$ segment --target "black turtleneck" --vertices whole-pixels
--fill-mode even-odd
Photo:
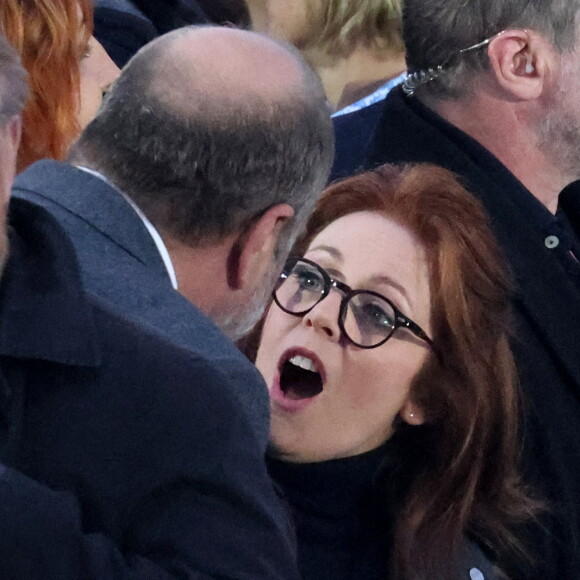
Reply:
[[[292,513],[297,534],[299,567],[303,580],[388,580],[390,554],[392,547],[392,526],[409,488],[420,472],[429,468],[433,447],[437,438],[436,431],[426,425],[419,427],[401,427],[390,440],[379,448],[357,456],[314,463],[290,463],[268,457],[268,468],[273,479],[281,489]],[[497,579],[496,571],[476,544],[466,540],[464,548],[457,555],[455,580],[470,580],[474,578]],[[433,572],[432,578],[448,578],[447,574]]]
[[[384,475],[384,467],[388,453],[388,443],[374,450],[357,456],[314,463],[290,463],[268,458],[269,470],[275,482],[280,486],[291,509],[297,531],[299,565],[303,580],[386,580],[389,545],[389,523],[393,521],[386,500],[386,493],[377,482],[378,477]]]

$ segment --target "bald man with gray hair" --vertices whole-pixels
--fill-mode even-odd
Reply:
[[[0,409],[10,408],[9,421],[0,424],[0,462],[0,526],[0,578],[47,578],[239,580],[298,580],[292,524],[265,469],[269,421],[269,399],[266,385],[256,369],[234,345],[261,316],[288,252],[324,187],[333,153],[332,129],[321,84],[293,50],[252,32],[207,27],[181,29],[153,42],[134,57],[108,95],[103,108],[79,139],[68,163],[41,161],[16,178],[12,202],[26,210],[15,224],[21,230],[30,221],[29,245],[9,258],[27,266],[13,282],[13,301],[0,320],[0,344],[11,357],[0,359],[0,388],[4,373],[8,380]]]
[[[14,194],[40,204],[53,214],[68,232],[78,253],[86,289],[125,316],[155,329],[180,346],[220,361],[223,370],[237,378],[240,402],[255,423],[261,441],[267,437],[269,399],[263,386],[255,387],[257,376],[230,351],[217,327],[233,341],[241,339],[260,318],[288,252],[323,190],[333,154],[333,135],[324,93],[317,77],[292,48],[255,33],[219,27],[187,27],[161,37],[140,51],[122,72],[93,123],[88,126],[72,150],[70,164],[42,161],[22,174],[15,183]]]

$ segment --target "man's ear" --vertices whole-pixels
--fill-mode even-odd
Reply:
[[[268,209],[265,213],[255,220],[238,236],[233,245],[228,258],[228,285],[235,290],[239,290],[248,284],[262,279],[264,273],[272,264],[273,256],[280,234],[284,227],[294,215],[294,210],[289,204],[278,204]]]
[[[425,421],[425,415],[422,409],[409,399],[407,400],[401,409],[399,413],[402,420],[406,423],[410,425],[417,426],[423,424]]]
[[[491,69],[499,86],[515,100],[520,101],[528,101],[538,99],[543,92],[547,74],[553,64],[554,50],[549,41],[537,33],[526,30],[511,29],[502,32],[492,39],[487,50]]]

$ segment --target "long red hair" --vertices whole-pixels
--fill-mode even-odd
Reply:
[[[0,4],[0,29],[19,53],[24,67],[28,73],[30,97],[23,112],[23,132],[18,161],[18,170],[21,171],[34,162],[43,158],[63,159],[80,130],[77,119],[80,103],[80,63],[92,32],[93,10],[90,0],[3,0]]]
[[[510,279],[483,209],[450,172],[434,166],[420,165],[399,167],[386,165],[373,171],[340,181],[330,186],[320,201],[296,250],[298,256],[322,229],[340,217],[359,211],[376,211],[408,228],[424,245],[430,272],[432,337],[436,348],[412,383],[412,399],[425,411],[429,430],[428,441],[421,441],[421,461],[411,480],[395,523],[395,543],[393,547],[394,577],[417,580],[454,577],[447,568],[457,557],[467,535],[485,545],[497,561],[525,554],[511,526],[533,517],[540,504],[529,497],[518,473],[519,439],[518,434],[519,398],[515,375],[515,366],[510,347]],[[419,428],[405,426],[399,434],[404,443],[406,435]],[[405,456],[407,462],[414,460],[411,450]]]

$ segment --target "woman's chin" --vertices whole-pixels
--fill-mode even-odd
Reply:
[[[317,459],[313,454],[309,453],[307,449],[295,443],[293,444],[286,440],[280,440],[280,438],[271,437],[268,445],[267,454],[271,457],[285,462],[294,463],[305,463],[321,461],[321,459]]]

